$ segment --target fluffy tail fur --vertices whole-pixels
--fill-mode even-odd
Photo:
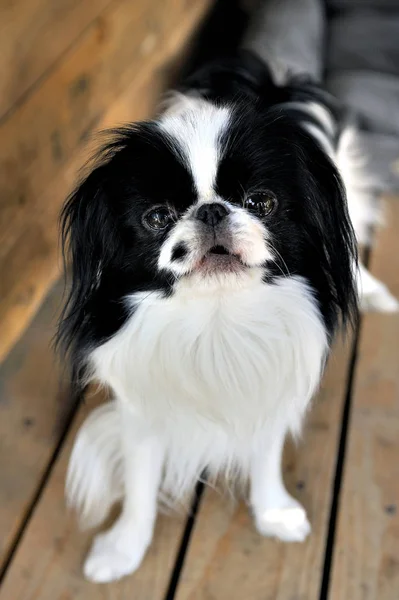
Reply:
[[[382,223],[382,211],[377,192],[378,182],[373,180],[367,169],[367,162],[362,154],[358,129],[354,126],[348,126],[342,132],[338,146],[336,161],[346,188],[349,212],[358,242],[362,244],[371,244],[370,234],[373,225]],[[361,307],[363,310],[385,312],[397,312],[399,308],[399,303],[386,286],[369,273],[363,265],[359,263],[359,269],[357,273],[358,289]]]
[[[123,497],[123,471],[120,416],[115,402],[111,401],[95,409],[88,417],[79,430],[74,445],[69,463],[66,484],[66,492],[68,505],[79,513],[81,526],[85,528],[93,527],[101,523],[107,516],[112,505]]]

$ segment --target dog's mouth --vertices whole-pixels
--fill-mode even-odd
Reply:
[[[225,247],[221,245],[215,245],[209,250],[207,254],[209,255],[228,256],[232,256],[228,249]]]
[[[231,251],[223,245],[218,244],[211,247],[205,254],[199,262],[198,267],[199,270],[208,274],[220,272],[236,272],[240,271],[245,267],[239,256]]]

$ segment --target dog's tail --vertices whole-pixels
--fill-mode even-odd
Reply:
[[[79,430],[75,441],[69,463],[66,481],[66,494],[68,506],[76,510],[80,519],[80,523],[83,528],[93,527],[101,523],[107,516],[113,504],[123,497],[123,474],[120,416],[115,402],[111,401],[97,408],[91,412]]]
[[[372,226],[381,222],[381,208],[377,192],[378,182],[373,180],[373,176],[368,168],[367,160],[362,152],[360,136],[356,124],[349,124],[344,126],[339,138],[336,154],[336,163],[344,183],[346,190],[349,212],[358,242],[364,244],[370,243],[370,233]]]

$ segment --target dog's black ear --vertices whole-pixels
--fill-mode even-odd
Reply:
[[[325,294],[321,301],[324,306],[329,327],[333,330],[338,321],[355,323],[358,315],[358,308],[355,278],[357,263],[357,247],[355,235],[348,212],[345,188],[337,169],[327,155],[305,134],[303,139],[301,155],[303,186],[306,191],[306,205],[303,217],[309,247],[314,247],[309,262],[317,265],[325,281]]]
[[[281,101],[279,96],[280,92],[273,82],[271,75],[264,63],[249,51],[241,50],[232,55],[219,58],[203,66],[187,77],[180,88],[182,92],[192,92],[196,90],[204,97],[216,102],[221,101],[236,100],[242,98],[255,101],[265,95],[265,90],[269,91],[268,103],[273,104]],[[276,94],[275,98],[270,96]]]
[[[75,354],[81,343],[85,332],[89,331],[92,308],[106,272],[112,269],[112,265],[117,264],[122,251],[122,242],[112,209],[112,204],[108,199],[106,191],[106,180],[107,164],[96,167],[71,195],[64,205],[60,218],[61,240],[65,271],[69,275],[68,293],[60,320],[56,341],[61,350]],[[72,356],[72,362],[76,361],[76,356]]]

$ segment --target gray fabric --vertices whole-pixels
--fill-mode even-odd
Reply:
[[[350,70],[346,68],[345,70],[336,70],[328,73],[326,79],[326,88],[361,116],[361,123],[365,129],[385,134],[399,134],[399,77],[373,71],[362,71]]]
[[[379,71],[389,74],[397,75],[399,68],[399,0],[397,0],[398,13],[394,14],[369,9],[350,11],[337,14],[329,23],[328,32],[328,47],[327,66],[329,70],[350,68],[358,70]]]
[[[263,2],[253,15],[250,26],[246,34],[243,45],[254,52],[269,65],[276,81],[282,84],[289,75],[299,75],[308,74],[317,81],[321,80],[323,71],[322,50],[324,42],[324,27],[323,8],[320,0],[268,0]]]
[[[254,12],[250,26],[244,41],[244,47],[251,49],[270,66],[276,80],[283,83],[289,75],[307,74],[317,81],[323,79],[328,90],[358,115],[361,128],[361,144],[373,181],[378,182],[377,191],[399,191],[399,0],[327,0],[329,18],[326,23],[325,1],[321,0],[262,0],[260,7]]]
[[[336,9],[356,9],[368,7],[376,7],[380,10],[394,10],[398,9],[398,0],[328,0],[329,7]]]
[[[362,147],[368,166],[378,183],[379,191],[399,191],[399,2],[384,0],[330,0],[329,5],[341,9],[333,13],[327,28],[327,46],[325,84],[330,92],[359,115],[362,129]]]
[[[399,139],[397,136],[361,131],[359,135],[359,145],[363,152],[366,160],[367,168],[370,179],[373,183],[372,188],[378,192],[394,192],[399,190]]]

